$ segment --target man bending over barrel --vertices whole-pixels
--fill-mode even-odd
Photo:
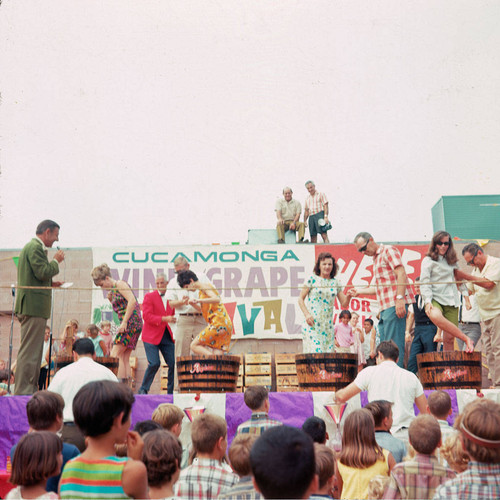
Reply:
[[[73,415],[73,400],[80,388],[89,382],[100,380],[109,380],[118,382],[117,378],[111,370],[104,366],[94,361],[95,357],[95,352],[94,345],[91,339],[87,338],[77,339],[73,346],[73,356],[74,362],[65,367],[60,369],[55,375],[50,384],[47,390],[60,394],[63,398],[65,404],[63,414],[64,425],[62,432],[63,441],[73,444],[82,452],[85,450],[85,440],[83,435],[79,429],[75,425]]]
[[[422,414],[427,412],[427,402],[422,385],[418,379],[413,373],[401,368],[397,364],[399,353],[397,345],[392,341],[383,341],[377,347],[377,365],[366,368],[359,373],[354,381],[343,389],[336,392],[336,402],[345,402],[362,391],[368,391],[368,398],[370,402],[376,400],[385,400],[393,403],[393,419],[391,431],[394,436],[401,440],[408,441],[408,426],[415,417],[413,404],[415,403]]]
[[[192,342],[190,348],[195,354],[202,355],[219,355],[228,351],[233,329],[233,325],[225,306],[221,303],[221,299],[216,289],[209,283],[201,283],[194,272],[187,270],[179,273],[177,279],[179,286],[190,291],[199,291],[199,298],[189,300],[188,304],[201,312],[208,325]]]

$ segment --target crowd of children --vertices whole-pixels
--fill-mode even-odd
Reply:
[[[300,430],[269,419],[269,402],[267,389],[259,387],[247,388],[245,402],[252,404],[252,418],[240,427],[228,450],[227,424],[220,416],[206,412],[194,418],[191,427],[192,450],[189,461],[179,438],[185,413],[174,404],[160,404],[149,420],[140,422],[131,430],[131,412],[135,396],[125,384],[103,380],[88,383],[81,388],[73,400],[74,421],[86,437],[86,449],[81,453],[57,437],[62,424],[64,401],[59,395],[48,391],[41,391],[32,396],[26,407],[30,429],[12,449],[12,482],[15,486],[6,499],[105,498],[187,498],[191,499],[326,498],[358,499],[362,498],[415,499],[448,498],[481,499],[500,499],[500,405],[490,400],[478,398],[466,406],[462,414],[458,415],[452,428],[445,420],[451,413],[451,401],[445,391],[434,391],[429,398],[429,412],[414,418],[409,427],[409,449],[406,457],[395,459],[391,450],[401,451],[390,440],[378,439],[377,430],[391,425],[391,405],[385,401],[373,401],[367,407],[349,412],[344,422],[341,451],[336,453],[329,447],[325,423],[318,417],[308,417]]]

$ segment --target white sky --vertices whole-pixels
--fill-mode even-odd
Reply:
[[[432,236],[431,208],[442,195],[488,194],[499,193],[500,127],[500,1],[248,0],[70,0],[3,0],[0,9],[0,205],[0,248],[22,248],[43,218],[52,218],[61,224],[60,246],[69,247],[246,242],[248,228],[274,228],[274,204],[285,184],[293,188],[295,197],[303,203],[306,193],[304,182],[309,178],[330,198],[334,230],[329,233],[334,242],[350,241],[358,231],[369,230],[377,240],[421,241]]]

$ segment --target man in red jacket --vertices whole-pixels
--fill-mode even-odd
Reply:
[[[144,323],[142,334],[143,341],[148,364],[141,386],[138,392],[140,394],[147,394],[150,388],[156,374],[160,366],[160,360],[159,353],[161,353],[168,367],[168,379],[167,390],[169,394],[173,393],[175,368],[175,346],[172,332],[168,324],[176,322],[173,310],[168,303],[165,294],[168,282],[164,273],[158,273],[156,279],[157,290],[156,290],[145,295],[142,305],[142,311]]]

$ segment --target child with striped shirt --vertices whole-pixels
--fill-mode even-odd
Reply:
[[[60,482],[60,499],[123,498],[148,498],[147,472],[144,464],[140,461],[144,442],[137,432],[130,431],[130,415],[134,397],[130,388],[117,382],[101,380],[86,384],[78,392],[73,401],[74,420],[86,438],[87,448],[81,455],[70,461],[65,465]],[[128,457],[115,457],[115,445],[127,442]]]

